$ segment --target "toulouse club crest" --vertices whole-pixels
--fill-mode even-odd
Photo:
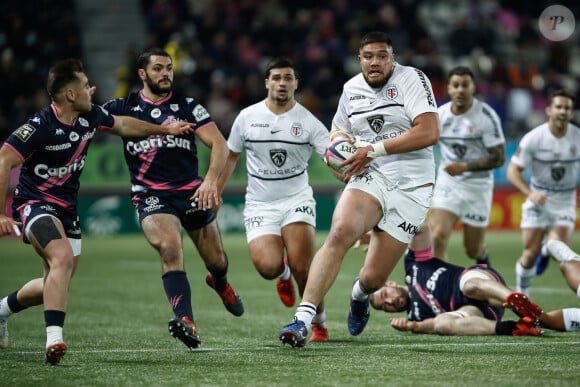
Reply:
[[[294,137],[298,137],[302,135],[303,133],[302,125],[299,123],[296,122],[292,124],[290,132]]]

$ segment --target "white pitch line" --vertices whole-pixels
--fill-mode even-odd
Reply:
[[[421,343],[399,344],[365,344],[365,348],[395,348],[399,349],[410,348],[414,348],[453,347],[479,347],[483,346],[492,347],[526,346],[533,345],[534,347],[541,346],[566,345],[580,345],[580,341],[549,341],[537,340],[539,341],[517,342],[505,342],[501,343],[485,342],[459,343]],[[149,353],[172,352],[184,352],[185,348],[173,349],[166,349],[151,348],[147,349],[115,349],[99,350],[95,349],[87,350],[69,350],[66,354],[77,353]],[[270,346],[256,347],[252,348],[246,347],[238,347],[212,348],[204,347],[192,350],[191,352],[212,352],[229,351],[276,350],[293,349],[287,346],[278,346],[272,345]],[[308,351],[309,349],[316,350],[338,349],[352,347],[347,343],[340,345],[327,344],[318,344],[304,348],[297,348],[296,350]],[[13,354],[35,354],[40,351],[3,351],[4,355]]]

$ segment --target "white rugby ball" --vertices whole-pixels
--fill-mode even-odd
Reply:
[[[327,165],[333,169],[341,173],[343,172],[344,168],[339,165],[345,160],[349,159],[356,151],[357,147],[350,143],[348,139],[344,138],[339,138],[328,145],[326,149],[325,154],[324,160]]]

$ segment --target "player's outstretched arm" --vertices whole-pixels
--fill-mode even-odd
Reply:
[[[168,125],[158,125],[127,116],[115,116],[115,126],[112,128],[111,133],[124,137],[129,137],[146,136],[160,134],[180,135],[193,132],[194,124],[181,121],[172,123]]]

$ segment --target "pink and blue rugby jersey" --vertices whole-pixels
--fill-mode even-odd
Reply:
[[[434,317],[441,313],[454,311],[465,305],[473,305],[479,308],[486,318],[500,321],[505,309],[492,307],[487,303],[468,298],[459,289],[460,277],[468,269],[445,262],[437,258],[415,261],[412,250],[405,256],[405,282],[409,289],[410,301],[408,316],[408,320],[419,321]],[[503,278],[487,265],[475,265],[468,268],[480,268],[488,270],[499,282],[505,284]]]
[[[148,190],[187,190],[192,189],[200,185],[202,180],[198,173],[198,163],[196,141],[194,132],[178,136],[170,135],[154,135],[146,137],[123,138],[125,159],[130,171],[133,193]],[[155,102],[148,99],[140,92],[135,92],[125,98],[111,100],[103,106],[113,114],[128,115],[146,121],[162,125],[166,125],[178,121],[185,121],[194,123],[196,132],[201,130],[213,121],[206,109],[192,98],[178,97],[171,91],[167,97]]]
[[[18,184],[15,191],[14,201],[20,205],[28,203],[41,202],[47,202],[56,204],[67,209],[74,210],[76,206],[79,187],[79,181],[84,165],[89,146],[97,130],[108,130],[114,126],[114,117],[98,105],[93,105],[90,112],[80,114],[71,125],[60,121],[52,104],[38,112],[9,136],[4,144],[19,154],[23,161]]]

